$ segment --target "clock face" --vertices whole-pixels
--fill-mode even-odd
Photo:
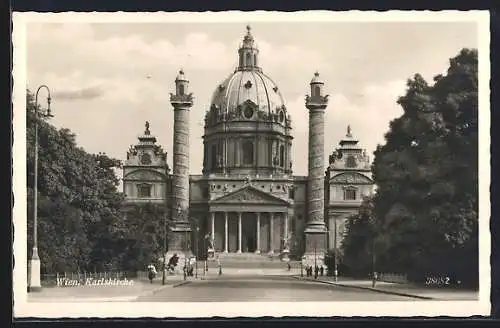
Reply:
[[[150,155],[146,153],[141,156],[141,163],[145,165],[147,165],[151,164],[151,159]]]
[[[244,109],[244,114],[245,118],[249,119],[253,116],[254,112],[252,108],[248,106]]]

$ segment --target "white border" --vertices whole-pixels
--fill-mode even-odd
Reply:
[[[221,316],[226,317],[249,316],[347,316],[465,316],[490,314],[490,234],[489,230],[490,210],[489,194],[490,178],[490,115],[489,92],[490,69],[489,60],[489,13],[485,11],[412,11],[364,12],[358,11],[340,12],[314,11],[285,13],[259,11],[248,13],[230,11],[218,13],[209,12],[201,13],[184,12],[180,13],[34,13],[13,13],[13,74],[14,80],[13,93],[14,113],[13,117],[14,135],[13,160],[14,224],[14,249],[15,263],[13,284],[14,292],[14,316],[19,317],[201,317]],[[480,279],[479,301],[459,301],[377,302],[306,302],[198,303],[47,303],[27,303],[26,242],[26,135],[25,108],[26,78],[26,24],[30,22],[112,23],[193,22],[223,22],[296,22],[300,21],[343,22],[392,22],[396,21],[415,22],[476,22],[478,27],[479,71],[479,151],[479,179]]]

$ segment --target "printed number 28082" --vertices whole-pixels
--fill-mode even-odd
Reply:
[[[450,278],[448,277],[426,277],[425,285],[449,285],[450,283]]]

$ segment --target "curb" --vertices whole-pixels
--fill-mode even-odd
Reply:
[[[300,280],[315,282],[332,285],[348,288],[353,288],[358,289],[369,290],[375,292],[386,294],[401,296],[420,299],[429,300],[433,300],[436,298],[431,297],[405,293],[389,291],[376,288],[368,287],[357,286],[353,285],[349,285],[333,282],[326,281],[322,280],[314,280],[306,279],[294,276],[295,279]]]
[[[171,287],[173,288],[182,286],[188,284],[192,282],[191,280],[185,280],[187,281],[180,282],[172,285]]]

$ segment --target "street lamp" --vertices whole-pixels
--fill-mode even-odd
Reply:
[[[337,256],[338,249],[337,242],[337,219],[335,216],[334,221],[334,262],[334,281],[337,281],[338,277],[338,273]]]
[[[37,223],[38,177],[38,150],[39,146],[38,139],[38,123],[39,115],[48,118],[53,117],[50,106],[51,102],[50,89],[45,85],[38,86],[35,96],[35,136],[34,159],[34,182],[33,221],[33,243],[32,256],[29,264],[30,272],[28,287],[28,292],[41,290],[40,273],[40,259],[38,254]],[[39,114],[38,96],[39,92],[43,87],[48,91],[47,104],[47,108],[46,112],[42,111]]]
[[[187,278],[187,265],[188,247],[188,231],[186,231],[185,234],[185,247],[184,262],[183,277],[185,281]]]
[[[198,242],[199,230],[199,226],[197,223],[196,228],[195,245],[195,279],[199,278],[198,277]]]
[[[167,243],[167,211],[165,211],[164,218],[164,228],[163,235],[164,233],[163,244],[163,255],[164,253],[163,260],[163,267],[162,272],[163,270],[162,279],[162,285],[165,285],[166,281],[166,263]]]
[[[315,239],[314,241],[314,278],[317,279],[317,272],[318,274],[317,267],[317,243]]]

